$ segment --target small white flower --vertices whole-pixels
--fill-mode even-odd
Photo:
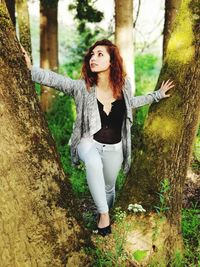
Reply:
[[[128,209],[129,211],[133,211],[134,213],[141,212],[146,212],[146,210],[141,206],[143,205],[137,204],[129,204]]]

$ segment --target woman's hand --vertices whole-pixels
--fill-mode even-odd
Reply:
[[[31,70],[32,66],[31,60],[29,56],[28,55],[28,54],[22,45],[20,45],[21,47],[21,49],[23,53],[25,58],[26,64],[29,70]]]
[[[167,82],[163,81],[159,90],[159,91],[161,94],[162,98],[165,98],[170,97],[170,94],[166,94],[167,91],[174,87],[173,81],[168,80],[166,81]]]

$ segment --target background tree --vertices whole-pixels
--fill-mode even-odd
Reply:
[[[169,40],[173,29],[174,21],[178,12],[179,8],[180,8],[181,0],[165,0],[165,18],[164,22],[163,39],[163,59],[166,55],[167,48],[168,42]]]
[[[166,248],[163,253],[172,255],[176,249],[181,249],[182,245],[181,226],[182,193],[185,179],[190,161],[192,148],[199,124],[200,112],[200,90],[198,84],[200,77],[199,65],[200,61],[200,20],[200,7],[198,1],[183,0],[180,7],[167,48],[166,56],[164,62],[157,86],[159,88],[161,81],[169,78],[174,80],[175,88],[172,94],[171,98],[163,100],[159,103],[151,106],[150,111],[143,130],[143,134],[141,142],[133,154],[133,160],[131,169],[123,189],[120,201],[121,207],[127,207],[127,203],[141,203],[149,209],[153,209],[156,205],[158,211],[167,211],[167,224],[162,233],[165,235],[164,243]]]
[[[83,233],[75,217],[78,213],[69,182],[66,178],[60,164],[60,161],[55,149],[55,144],[50,134],[40,108],[30,77],[30,75],[25,65],[24,57],[16,40],[16,36],[6,9],[5,3],[1,1],[0,6],[0,49],[1,53],[0,62],[0,122],[1,128],[0,151],[0,175],[1,179],[0,194],[0,215],[1,233],[0,250],[1,266],[71,266],[78,266],[84,263],[84,257],[79,254],[80,246],[84,244],[83,237]]]
[[[29,52],[30,55],[32,55],[31,43],[30,24],[28,7],[27,0],[16,0],[16,4],[17,14],[18,14],[17,19],[19,30],[19,38],[20,42],[25,49],[25,50]]]
[[[133,1],[131,0],[115,0],[115,42],[116,44],[119,48],[124,61],[124,64],[128,75],[132,84],[133,90],[134,91],[135,91],[134,70],[134,53],[133,26]]]
[[[58,0],[49,1],[47,0],[40,0],[40,64],[41,68],[50,69],[54,71],[58,71],[58,23],[57,18]],[[41,99],[40,99],[42,110],[47,113],[51,107],[56,93],[54,89],[45,86],[41,86]]]
[[[6,2],[5,0],[6,4],[10,17],[12,22],[14,26],[15,27],[16,27],[16,23],[15,10],[15,0],[6,0]]]

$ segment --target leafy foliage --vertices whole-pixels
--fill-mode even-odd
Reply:
[[[86,20],[84,21],[93,22],[100,22],[103,18],[103,14],[102,12],[97,10],[94,6],[94,5],[96,1],[92,0],[77,0],[72,2],[74,3],[69,5],[69,10],[76,10],[76,13],[75,18],[81,21]]]
[[[146,256],[147,255],[147,251],[143,250],[136,250],[133,254],[134,259],[138,261],[139,262],[143,260]]]
[[[82,33],[86,30],[86,22],[99,22],[103,19],[103,15],[104,16],[102,12],[97,10],[94,6],[94,5],[96,1],[92,0],[75,0],[77,1],[72,1],[76,3],[74,3],[69,5],[69,10],[74,10],[76,11],[74,17],[79,23],[78,28],[79,32]]]
[[[136,55],[135,62],[136,92],[136,96],[146,94],[153,91],[155,87],[159,73],[161,65],[161,62],[159,58],[152,54],[138,54],[140,55]],[[143,125],[145,119],[148,112],[149,107],[148,106],[144,106],[139,109],[136,113],[136,120],[139,125]]]
[[[159,200],[160,204],[159,206],[155,206],[156,210],[159,214],[162,213],[164,213],[169,210],[169,207],[167,205],[168,202],[170,197],[171,197],[169,193],[171,192],[169,192],[171,188],[169,179],[163,179],[165,180],[161,181],[160,186],[161,184],[160,192],[156,193],[159,195]]]

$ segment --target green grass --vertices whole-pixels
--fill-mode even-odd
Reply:
[[[116,208],[114,212],[114,217],[117,224],[117,228],[113,229],[112,232],[112,241],[108,240],[107,239],[107,243],[105,246],[105,239],[101,237],[97,236],[95,238],[95,248],[86,248],[86,253],[87,253],[91,256],[92,254],[92,259],[91,266],[100,267],[109,267],[107,266],[113,267],[111,266],[120,267],[125,267],[127,262],[128,256],[124,248],[126,242],[128,231],[129,227],[130,229],[130,224],[126,222],[125,223],[126,213],[119,208]]]
[[[189,209],[183,209],[182,212],[182,231],[185,248],[185,257],[184,259],[186,266],[192,266],[190,267],[196,266],[200,266],[200,209],[196,205],[192,205],[193,207]]]

